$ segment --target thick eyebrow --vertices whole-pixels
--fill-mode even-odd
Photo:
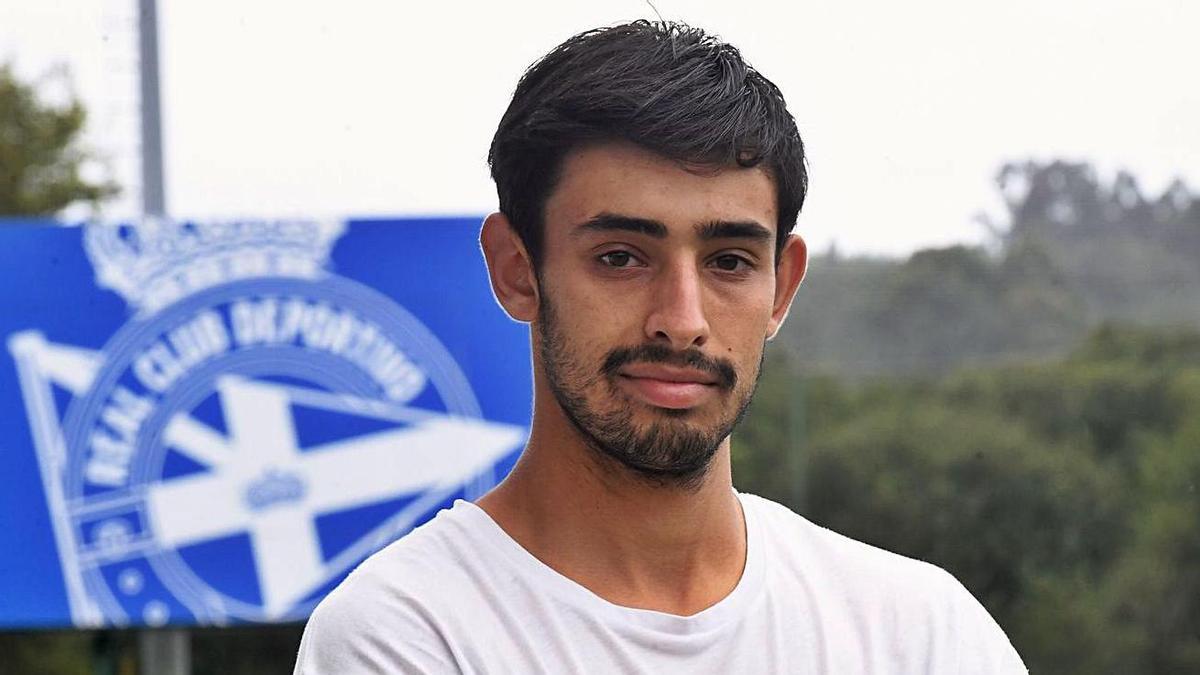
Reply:
[[[665,239],[668,234],[667,227],[660,221],[608,213],[602,213],[574,227],[574,234],[581,234],[585,232],[596,232],[627,231],[646,235],[658,239]]]
[[[623,231],[641,234],[658,239],[665,239],[668,235],[668,229],[661,221],[645,218],[615,214],[604,212],[576,226],[573,233]],[[747,239],[756,242],[770,242],[774,235],[773,231],[754,221],[714,221],[696,226],[695,231],[700,240],[729,239]]]
[[[697,227],[697,233],[702,240],[723,239],[729,238],[738,239],[748,239],[757,242],[770,242],[775,234],[769,229],[754,221],[714,221]]]

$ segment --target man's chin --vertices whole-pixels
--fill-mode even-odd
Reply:
[[[657,422],[652,424],[633,424],[628,433],[622,434],[619,438],[602,434],[592,435],[593,447],[609,459],[640,477],[660,486],[687,486],[698,483],[707,472],[723,440],[718,431],[679,420],[665,420],[660,416]]]
[[[621,453],[605,452],[609,459],[632,475],[656,487],[668,488],[691,489],[698,488],[711,466],[715,452],[714,451],[686,458],[678,458],[674,461],[667,462],[648,460],[640,455]]]

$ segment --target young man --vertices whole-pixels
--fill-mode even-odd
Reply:
[[[496,297],[513,319],[530,323],[535,385],[533,422],[527,447],[510,477],[476,504],[461,502],[366,561],[315,610],[300,650],[297,673],[1018,673],[1025,668],[996,623],[958,582],[936,567],[872,548],[815,526],[782,506],[733,491],[729,435],[746,409],[759,376],[765,342],[777,332],[806,269],[806,248],[792,231],[807,185],[801,138],[777,88],[743,62],[736,49],[694,29],[672,24],[640,22],[579,34],[554,50],[524,74],[489,152],[501,208],[484,221],[482,244]]]

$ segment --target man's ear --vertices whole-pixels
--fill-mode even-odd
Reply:
[[[481,245],[487,265],[493,292],[498,302],[515,321],[529,322],[535,319],[539,305],[539,291],[532,261],[519,237],[506,216],[498,211],[488,216],[484,221],[480,237]]]
[[[789,234],[782,250],[776,272],[775,291],[771,317],[768,326],[768,339],[773,339],[786,318],[795,294],[806,272],[808,256],[806,244],[799,235]]]

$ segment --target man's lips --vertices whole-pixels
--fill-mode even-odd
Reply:
[[[689,383],[715,385],[718,381],[718,377],[698,369],[651,363],[639,363],[622,367],[618,372],[622,376],[641,379],[649,379],[675,383]]]
[[[687,409],[700,404],[706,398],[718,390],[718,378],[701,370],[657,364],[632,364],[619,369],[617,382],[636,397],[653,406],[671,409]]]

